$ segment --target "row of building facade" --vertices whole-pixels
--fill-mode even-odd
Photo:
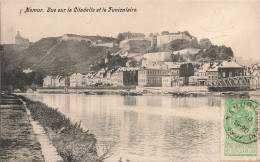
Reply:
[[[137,86],[166,87],[186,85],[198,85],[200,86],[207,85],[207,81],[217,80],[223,78],[248,75],[246,72],[245,67],[242,66],[233,61],[222,61],[224,62],[212,63],[207,63],[198,68],[193,68],[192,64],[177,64],[171,63],[171,65],[164,66],[144,68],[134,67],[123,67],[113,70],[102,69],[96,72],[91,72],[86,74],[82,73],[75,73],[69,76],[47,76],[44,78],[43,87],[80,87],[104,85],[121,86]],[[191,71],[193,72],[188,72],[187,70]]]

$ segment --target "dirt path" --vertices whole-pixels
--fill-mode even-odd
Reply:
[[[22,104],[16,100],[10,99],[2,100],[2,104],[0,110],[1,119],[0,121],[1,129],[0,136],[1,134],[0,147],[0,157],[1,161],[9,162],[20,161],[44,161],[42,154],[41,147],[33,131],[32,125],[30,123],[25,109]]]

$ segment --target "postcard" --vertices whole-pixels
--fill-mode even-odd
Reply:
[[[8,162],[38,161],[59,162],[57,161],[76,162],[180,162],[260,161],[260,43],[260,0],[235,0],[231,1],[219,0],[98,0],[0,0],[0,151],[0,160]]]

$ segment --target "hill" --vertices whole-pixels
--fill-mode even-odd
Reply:
[[[45,74],[70,74],[74,72],[85,72],[89,71],[89,65],[98,62],[102,59],[106,57],[106,51],[108,47],[93,46],[89,43],[85,41],[76,41],[71,40],[67,41],[61,41],[43,61],[36,65],[33,69],[34,70],[43,72]],[[38,61],[45,56],[50,49],[57,44],[59,37],[50,37],[48,38],[44,38],[32,44],[28,47],[24,47],[20,45],[5,45],[4,48],[5,54],[5,58],[4,71],[10,71],[18,68],[25,69],[30,67]]]
[[[112,43],[116,41],[117,39],[112,37],[98,36],[100,35],[94,36],[85,36],[73,34],[66,34],[70,37],[75,37],[79,36],[80,37],[89,39],[93,42],[99,41],[108,43]]]
[[[13,68],[18,68],[18,65],[17,67],[19,60],[20,62],[21,57],[20,53],[24,50],[26,50],[28,47],[28,45],[20,44],[6,44],[8,45],[3,45],[4,49],[4,55],[3,64],[4,70],[15,69]]]

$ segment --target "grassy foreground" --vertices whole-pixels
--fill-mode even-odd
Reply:
[[[42,155],[41,146],[34,132],[31,124],[26,113],[26,111],[21,102],[13,97],[8,95],[2,95],[2,101],[0,109],[0,119],[1,117],[0,124],[0,162],[22,162],[28,161],[33,162],[31,161],[43,162],[44,160]]]
[[[64,160],[69,162],[74,161],[102,161],[104,160],[103,156],[99,157],[97,154],[96,145],[96,139],[94,135],[89,133],[81,128],[80,123],[73,124],[71,120],[57,110],[47,106],[47,105],[37,101],[37,102],[29,100],[29,99],[23,96],[17,96],[21,99],[27,104],[27,108],[30,110],[32,118],[36,121],[38,121],[40,125],[44,128],[53,144],[56,148],[58,152]]]

